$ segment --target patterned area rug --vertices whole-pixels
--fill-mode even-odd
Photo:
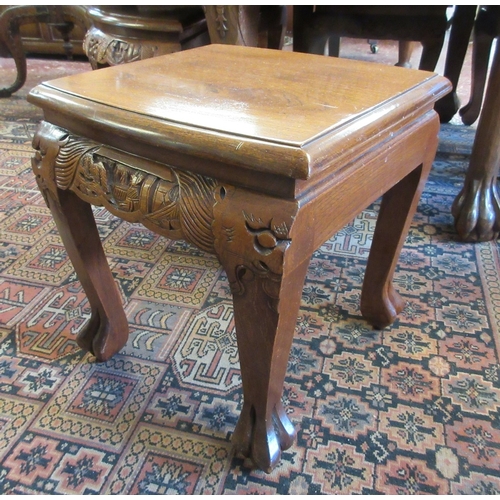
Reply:
[[[393,327],[374,332],[359,314],[360,289],[378,208],[377,202],[314,253],[306,281],[283,396],[288,413],[298,430],[297,442],[283,454],[281,463],[271,475],[244,469],[242,461],[232,456],[230,439],[243,401],[231,301],[227,280],[215,258],[182,243],[164,239],[141,227],[122,222],[102,209],[94,210],[107,255],[126,307],[132,335],[124,350],[102,365],[76,347],[75,336],[90,316],[88,304],[30,171],[31,137],[42,114],[24,100],[29,89],[40,81],[90,69],[86,63],[30,60],[28,85],[10,99],[0,100],[0,494],[460,494],[500,494],[500,294],[499,285],[500,257],[497,243],[463,244],[456,241],[449,209],[463,179],[475,131],[462,127],[443,127],[440,150],[395,274],[395,283],[407,305]],[[12,75],[10,61],[2,61],[0,77]]]

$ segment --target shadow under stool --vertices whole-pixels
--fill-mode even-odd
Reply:
[[[270,472],[278,463],[281,451],[291,446],[296,433],[280,401],[306,272],[313,252],[367,206],[383,195],[362,291],[361,313],[376,329],[390,325],[405,304],[392,285],[394,269],[436,151],[439,120],[433,104],[452,89],[447,79],[434,73],[314,55],[229,45],[209,46],[50,81],[33,89],[28,100],[42,108],[45,116],[35,136],[33,170],[92,308],[91,320],[78,337],[78,344],[101,360],[108,360],[128,342],[127,320],[100,242],[90,204],[104,206],[113,214],[128,221],[137,222],[168,238],[181,239],[217,256],[228,277],[232,293],[242,379],[244,404],[232,439],[238,456],[246,457],[246,465]]]

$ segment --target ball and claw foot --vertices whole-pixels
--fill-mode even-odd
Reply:
[[[496,176],[490,179],[473,180],[465,183],[461,191],[454,201],[452,208],[452,214],[455,220],[455,228],[462,241],[469,242],[484,242],[494,240],[498,238],[500,231],[500,196],[498,192]]]

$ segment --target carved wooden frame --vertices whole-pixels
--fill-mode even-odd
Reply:
[[[35,152],[32,165],[38,185],[53,215],[64,243],[91,304],[92,316],[86,328],[77,339],[80,346],[95,354],[98,359],[107,360],[127,342],[128,334],[127,324],[118,294],[104,256],[89,204],[106,207],[114,215],[131,222],[140,222],[150,229],[171,239],[183,239],[205,251],[216,254],[227,273],[234,301],[235,317],[244,391],[244,407],[233,438],[238,454],[247,459],[247,465],[270,471],[278,461],[282,449],[288,448],[293,442],[295,431],[285,412],[280,399],[304,279],[310,256],[297,269],[285,273],[285,261],[297,253],[297,248],[291,253],[291,235],[299,207],[295,201],[276,199],[219,182],[212,178],[184,171],[168,165],[159,165],[143,158],[140,169],[133,166],[137,157],[72,134],[47,122],[41,122],[33,141]],[[289,290],[286,305],[279,304],[283,286]],[[257,312],[250,322],[247,312],[249,302]],[[259,333],[255,333],[255,317],[260,324]],[[255,349],[261,351],[259,359],[255,360]]]

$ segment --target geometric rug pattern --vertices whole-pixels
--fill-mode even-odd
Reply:
[[[395,273],[395,285],[407,304],[393,326],[376,332],[359,315],[361,286],[379,205],[375,203],[315,252],[308,271],[283,393],[283,403],[298,432],[297,439],[271,474],[247,470],[233,454],[230,441],[243,400],[229,283],[215,258],[186,244],[161,238],[143,227],[121,221],[100,207],[94,210],[108,260],[123,300],[131,334],[127,345],[107,363],[99,363],[79,349],[74,340],[91,314],[88,304],[31,172],[31,139],[42,114],[24,100],[29,89],[40,81],[90,69],[87,63],[29,60],[27,85],[0,104],[0,494],[500,494],[500,254],[497,242],[466,244],[457,241],[449,208],[464,179],[474,132],[466,127],[443,126],[439,151]],[[3,60],[3,75],[11,70]]]

